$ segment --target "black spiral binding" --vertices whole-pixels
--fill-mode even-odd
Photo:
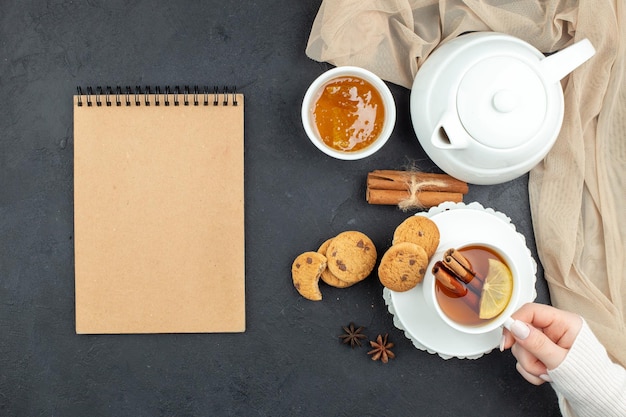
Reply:
[[[153,92],[150,86],[135,86],[134,89],[127,85],[123,90],[121,86],[116,86],[115,90],[109,85],[104,90],[101,86],[97,86],[94,93],[93,86],[86,87],[86,92],[78,85],[77,90],[77,105],[81,107],[85,104],[89,107],[95,106],[100,107],[104,104],[108,107],[114,105],[119,107],[142,106],[168,106],[172,105],[195,106],[226,106],[230,105],[237,106],[238,104],[236,87],[225,86],[221,88],[214,86],[211,92],[208,86],[203,86],[201,91],[200,86],[194,85],[193,88],[185,84],[182,89],[178,86],[165,86],[163,93],[160,86],[156,86]],[[180,98],[182,95],[182,103]]]

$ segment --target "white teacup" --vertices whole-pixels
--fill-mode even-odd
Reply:
[[[473,246],[481,246],[491,250],[499,256],[510,269],[513,279],[513,289],[511,297],[505,309],[497,316],[493,318],[476,325],[468,325],[460,323],[454,320],[447,315],[439,304],[436,293],[436,279],[431,271],[436,262],[442,260],[444,252],[451,247],[441,248],[433,255],[423,282],[423,291],[425,299],[427,303],[447,325],[461,332],[471,334],[481,334],[488,333],[500,327],[510,325],[511,315],[517,310],[519,302],[521,289],[519,272],[513,259],[501,250],[489,244],[481,242],[465,242],[453,246],[457,249],[461,249]]]
[[[370,156],[382,148],[389,138],[395,126],[396,114],[395,102],[390,90],[382,79],[373,73],[363,68],[351,66],[340,66],[327,71],[314,80],[306,92],[302,103],[301,116],[304,129],[311,142],[320,150],[331,157],[344,160],[357,160]],[[344,151],[332,148],[323,141],[318,132],[313,115],[314,107],[324,85],[338,77],[356,77],[368,82],[377,90],[381,97],[384,110],[384,120],[381,132],[375,140],[365,148],[354,151]]]

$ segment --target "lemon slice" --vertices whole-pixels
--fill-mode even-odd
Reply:
[[[503,263],[494,259],[489,259],[489,267],[487,276],[485,280],[481,294],[479,313],[480,319],[490,319],[499,315],[507,306],[511,298],[513,289],[513,277],[508,267]]]

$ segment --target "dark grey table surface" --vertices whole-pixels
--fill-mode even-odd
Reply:
[[[308,84],[331,65],[311,61],[303,52],[320,0],[247,2],[193,1],[2,1],[0,5],[0,332],[0,416],[558,416],[557,398],[549,386],[533,387],[517,374],[512,354],[496,350],[476,360],[442,358],[415,348],[394,324],[382,298],[382,288],[375,275],[348,290],[323,287],[324,301],[311,303],[298,295],[291,283],[290,268],[293,258],[343,230],[361,230],[370,236],[381,253],[390,245],[392,231],[408,214],[387,206],[369,206],[364,199],[366,173],[374,169],[399,169],[413,164],[426,171],[438,171],[420,147],[410,124],[409,90],[390,84],[398,109],[397,123],[390,142],[375,156],[353,163],[327,158],[308,141],[300,123],[300,104]],[[74,329],[73,177],[72,97],[77,85],[183,85],[187,84],[234,85],[245,95],[246,281],[247,331],[242,334],[109,335],[76,335]],[[471,186],[465,202],[475,201],[509,215],[537,260],[527,193],[527,176],[501,185]],[[366,334],[389,333],[397,358],[386,364],[369,360],[366,347],[352,350],[339,342],[341,327],[352,321],[366,327]],[[550,302],[540,265],[536,284],[539,302]]]

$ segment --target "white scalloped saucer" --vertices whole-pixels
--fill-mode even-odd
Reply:
[[[535,288],[537,265],[526,245],[525,237],[517,232],[510,219],[505,215],[474,202],[470,204],[458,203],[444,203],[425,212],[416,214],[427,216],[436,223],[440,231],[440,244],[438,250],[455,247],[460,243],[480,240],[502,249],[513,259],[523,280],[521,282],[519,305],[532,301],[537,297]],[[499,328],[488,333],[477,335],[463,333],[448,326],[427,303],[424,297],[422,285],[418,285],[411,290],[404,292],[395,292],[384,288],[383,297],[390,312],[394,317],[394,325],[405,333],[417,348],[447,359],[452,357],[476,359],[489,352],[499,345],[502,332]],[[426,274],[430,274],[431,264]]]

